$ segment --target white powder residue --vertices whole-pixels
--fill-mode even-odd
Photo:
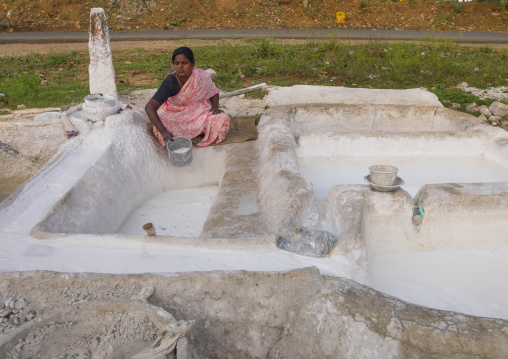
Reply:
[[[0,271],[20,271],[43,270],[62,272],[80,272],[120,274],[127,273],[169,273],[222,270],[275,271],[284,271],[311,266],[317,267],[322,274],[347,278],[352,278],[355,274],[350,260],[345,256],[339,253],[327,258],[315,258],[298,255],[280,250],[274,245],[261,252],[248,250],[218,249],[204,253],[197,248],[182,249],[168,246],[165,250],[160,247],[152,248],[149,243],[139,242],[129,243],[129,247],[122,249],[123,238],[113,239],[107,239],[114,247],[99,244],[95,241],[91,244],[87,242],[86,238],[94,239],[95,235],[84,235],[81,240],[68,246],[51,245],[35,243],[24,236],[6,236],[2,234],[2,251],[0,251]]]
[[[508,277],[503,274],[508,272],[508,249],[497,249],[493,250],[469,251],[425,252],[395,254],[375,256],[370,263],[370,278],[373,288],[407,301],[424,306],[445,310],[459,311],[467,314],[508,319]]]
[[[185,147],[184,148],[180,148],[175,150],[171,150],[172,153],[177,154],[182,154],[187,152],[191,149]]]
[[[160,235],[182,237],[198,237],[201,233],[203,227],[214,198],[218,191],[218,186],[207,186],[188,189],[174,190],[158,194],[140,204],[129,216],[120,227],[118,232],[129,235],[144,235],[146,234],[142,227],[145,223],[153,223],[156,229],[156,234]]]

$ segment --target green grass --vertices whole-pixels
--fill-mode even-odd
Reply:
[[[260,99],[264,98],[267,93],[265,90],[261,89],[256,89],[249,92],[245,93],[245,97],[255,99]]]
[[[0,104],[0,109],[5,108],[16,109],[18,105],[23,104],[29,108],[46,107],[58,107],[75,103],[83,102],[83,97],[90,93],[87,84],[68,82],[70,83],[43,82],[39,76],[26,73],[23,73],[17,76],[6,78],[0,82],[0,87],[5,93],[7,97],[7,104],[4,103]]]
[[[449,41],[440,41],[430,38],[418,43],[384,42],[371,41],[363,44],[352,44],[333,38],[325,40],[311,40],[300,44],[284,45],[275,40],[257,38],[242,43],[222,41],[212,46],[195,47],[196,65],[202,68],[212,67],[219,73],[214,82],[225,92],[264,82],[270,85],[287,86],[298,84],[343,86],[348,87],[400,89],[424,87],[434,92],[440,99],[463,104],[473,102],[480,104],[487,103],[454,87],[461,82],[466,82],[471,86],[483,89],[500,86],[508,86],[508,53],[506,49],[496,49],[488,47],[464,47]],[[88,72],[89,56],[87,52],[69,52],[60,54],[11,56],[0,56],[0,92],[6,95],[0,103],[0,109],[15,109],[20,103],[30,107],[62,106],[81,102],[88,91]],[[172,48],[148,52],[142,49],[114,51],[113,55],[119,93],[126,93],[142,88],[157,88],[168,73]]]
[[[433,91],[440,99],[445,99],[451,102],[462,104],[476,103],[478,106],[485,105],[489,106],[495,101],[491,99],[489,100],[483,100],[479,98],[475,95],[467,93],[457,88],[447,88],[441,85],[437,85]]]

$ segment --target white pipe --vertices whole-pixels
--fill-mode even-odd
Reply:
[[[220,98],[225,98],[234,96],[242,94],[259,88],[265,87],[267,86],[266,83],[262,83],[262,84],[255,85],[244,89],[236,90],[231,92],[223,93],[219,94]]]

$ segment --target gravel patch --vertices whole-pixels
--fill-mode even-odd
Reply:
[[[508,101],[508,86],[503,86],[486,89],[480,89],[473,87],[469,87],[467,83],[463,82],[456,87],[468,93],[475,95],[484,100],[488,99],[503,100]]]

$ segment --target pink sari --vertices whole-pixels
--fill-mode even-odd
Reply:
[[[207,146],[215,142],[217,144],[224,140],[230,125],[230,117],[224,113],[213,115],[209,112],[211,105],[209,99],[219,92],[209,75],[203,70],[198,68],[194,68],[191,75],[178,94],[167,99],[161,107],[163,111],[160,117],[162,123],[169,132],[175,136],[182,136],[191,139],[203,133],[204,137],[198,146]],[[161,135],[154,126],[153,131],[163,146],[165,145]]]

